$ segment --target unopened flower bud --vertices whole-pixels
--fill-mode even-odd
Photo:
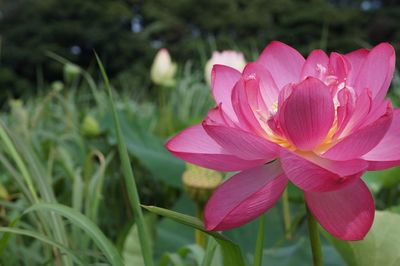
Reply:
[[[227,51],[217,52],[219,51],[214,51],[211,58],[210,58],[206,64],[205,69],[205,78],[209,85],[211,85],[211,75],[212,69],[215,64],[225,65],[233,68],[239,71],[243,70],[246,64],[246,61],[243,54],[240,52],[235,51],[231,50],[225,50]]]
[[[64,66],[64,78],[67,83],[69,83],[75,80],[81,73],[81,68],[78,66],[74,64],[70,63],[66,63]]]
[[[158,51],[152,65],[151,70],[151,79],[155,84],[163,86],[173,86],[175,83],[174,77],[177,69],[177,65],[176,64],[172,62],[170,55],[167,49],[163,48]]]
[[[58,81],[55,81],[51,83],[51,87],[54,91],[59,92],[63,90],[64,88],[64,84],[60,81],[56,80]]]
[[[81,125],[81,130],[83,134],[90,137],[94,137],[98,136],[101,132],[101,131],[100,127],[97,121],[94,117],[90,115],[86,115]]]

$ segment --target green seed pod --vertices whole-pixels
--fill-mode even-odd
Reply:
[[[81,69],[80,67],[76,65],[71,63],[68,63],[64,65],[64,78],[66,83],[70,83],[76,79],[80,74],[81,73]]]
[[[4,186],[0,184],[0,199],[7,200],[9,200],[10,196],[5,186]]]
[[[59,92],[63,90],[64,88],[64,83],[60,81],[57,80],[57,81],[52,82],[51,84],[51,88],[55,91]]]
[[[101,130],[99,125],[97,121],[94,117],[90,115],[86,115],[81,124],[81,130],[84,135],[91,137],[95,137],[101,134]]]
[[[195,202],[201,206],[206,203],[213,192],[223,180],[222,176],[219,172],[212,170],[193,165],[187,164],[186,171],[182,174],[182,179],[184,186],[185,191],[188,193],[189,197],[193,199]]]

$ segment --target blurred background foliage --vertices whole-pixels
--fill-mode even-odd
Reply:
[[[149,81],[148,70],[156,51],[162,47],[168,48],[177,62],[189,59],[195,64],[204,64],[211,51],[236,48],[246,54],[248,60],[253,59],[269,41],[276,39],[287,43],[295,47],[305,54],[312,49],[319,48],[344,52],[363,46],[370,46],[382,41],[389,41],[396,45],[400,38],[400,6],[396,0],[278,0],[257,0],[251,1],[233,0],[114,0],[0,0],[0,36],[1,40],[0,69],[0,99],[5,99],[5,94],[19,96],[38,87],[42,83],[60,79],[60,66],[45,56],[50,51],[60,55],[87,69],[93,68],[93,49],[97,52],[108,67],[111,77],[129,88],[148,87]]]

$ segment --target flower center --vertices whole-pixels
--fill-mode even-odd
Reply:
[[[335,119],[326,137],[313,151],[317,153],[321,153],[325,151],[338,141],[336,138],[335,134],[338,130],[339,126],[337,110],[340,106],[349,102],[354,103],[356,99],[355,89],[346,84],[346,79],[344,78],[342,82],[339,82],[340,79],[334,75],[327,75],[327,69],[321,65],[317,64],[317,70],[320,74],[320,78],[329,88],[332,94],[335,111]],[[268,107],[268,110],[253,109],[256,117],[266,134],[264,137],[280,146],[293,151],[298,150],[284,135],[281,129],[276,116],[278,112],[278,101],[276,101]],[[347,90],[345,96],[348,100],[339,99],[342,90]]]

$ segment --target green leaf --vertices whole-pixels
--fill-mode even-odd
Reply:
[[[142,250],[140,244],[138,230],[137,225],[133,224],[130,229],[128,235],[126,236],[122,250],[122,255],[126,266],[145,266],[142,254]],[[154,226],[156,215],[151,214],[144,217],[147,230],[149,231],[150,227]]]
[[[379,179],[378,174],[379,176],[379,172],[368,172],[364,174],[362,178],[369,188],[373,194],[377,194],[383,187],[383,183],[381,179]]]
[[[383,188],[390,188],[400,183],[400,167],[394,167],[396,168],[391,168],[386,170],[380,171],[367,172],[363,177],[363,179],[368,185],[374,193],[378,192]]]
[[[183,260],[178,254],[174,253],[166,253],[161,259],[159,265],[162,266],[168,266],[172,264],[174,266],[185,266],[185,264]]]
[[[122,253],[125,264],[127,266],[131,265],[132,266],[143,266],[145,265],[143,260],[139,239],[138,232],[136,224],[133,224],[131,228],[127,237],[126,238],[123,249]]]
[[[193,259],[196,263],[198,265],[200,265],[204,257],[204,249],[201,247],[195,244],[191,244],[183,247],[179,249],[177,253],[183,258],[186,258],[190,254]]]
[[[183,247],[179,249],[177,253],[166,252],[162,257],[159,264],[161,266],[166,266],[170,265],[170,263],[175,266],[180,266],[191,265],[195,262],[195,265],[201,265],[204,255],[204,250],[199,246],[195,244],[191,244]],[[191,256],[188,255],[190,254]]]
[[[281,204],[278,203],[267,212],[265,233],[264,238],[265,240],[264,247],[268,247],[273,246],[280,242],[284,241],[285,237],[283,222],[283,218]],[[225,232],[226,236],[233,241],[241,246],[244,253],[247,254],[253,254],[257,236],[258,222],[254,220],[244,225]],[[292,210],[293,215],[297,209],[298,205],[294,204],[291,204]]]
[[[74,255],[74,252],[63,245],[56,242],[46,237],[35,232],[16,228],[2,227],[0,227],[0,232],[2,232],[6,234],[14,234],[26,236],[34,238],[41,241],[42,242],[50,245],[57,248],[63,252],[67,254],[79,265],[85,265],[83,261]]]
[[[400,246],[400,215],[384,211],[376,211],[374,223],[370,231],[367,235],[364,240],[360,241],[348,242],[339,240],[331,236],[327,233],[324,234],[331,242],[342,256],[348,265],[357,266],[381,266],[400,265],[400,252],[399,254]]]
[[[396,206],[392,206],[389,208],[385,210],[396,214],[400,214],[400,206],[398,205]]]
[[[170,154],[164,147],[164,141],[153,135],[147,131],[144,131],[136,121],[127,118],[123,112],[119,111],[118,116],[121,122],[122,133],[124,137],[128,151],[131,155],[136,157],[143,166],[155,177],[171,186],[179,188],[182,186],[180,178],[185,168],[183,161],[177,159]],[[115,132],[111,126],[109,113],[103,120],[104,125],[103,126],[109,129],[111,138],[109,139],[111,143],[115,143]]]
[[[221,247],[224,261],[224,265],[229,266],[243,266],[245,265],[241,250],[239,246],[221,234],[216,232],[211,232],[206,230],[202,221],[195,217],[183,214],[165,209],[153,206],[142,206],[151,212],[155,213],[162,216],[175,220],[175,221],[201,231],[209,235],[215,239]]]
[[[299,203],[303,204],[304,202],[303,191],[301,190],[296,186],[293,183],[289,182],[288,187],[287,186],[289,198],[291,202]]]
[[[0,257],[2,256],[5,249],[10,238],[11,234],[9,233],[4,233],[2,237],[0,239]],[[16,226],[18,223],[20,219],[20,217],[19,216],[12,221],[11,221],[8,227],[8,228],[12,228]]]
[[[79,212],[69,207],[60,204],[40,203],[34,205],[27,209],[24,213],[28,213],[33,211],[37,211],[44,210],[53,212],[62,216],[66,218],[76,226],[82,229],[85,233],[89,235],[96,244],[102,251],[110,263],[115,266],[123,266],[122,258],[115,247],[103,233],[98,227],[98,226],[85,216]]]
[[[308,238],[302,237],[292,242],[293,244],[287,246],[276,248],[264,249],[264,261],[266,265],[293,266],[308,266],[312,265],[312,256],[310,248],[310,244]],[[344,263],[333,247],[326,245],[322,245],[322,249],[324,264],[326,266],[344,266]],[[354,265],[348,264],[352,266]]]
[[[206,248],[205,255],[202,261],[201,266],[208,266],[212,265],[212,264],[214,257],[215,252],[217,248],[217,243],[212,237],[208,237],[207,245]]]
[[[159,258],[166,252],[174,252],[183,246],[186,246],[190,244],[195,242],[194,231],[189,227],[182,226],[178,223],[173,220],[165,218],[157,223],[156,232],[155,251],[155,257]],[[182,213],[193,215],[195,214],[195,205],[186,194],[182,194],[180,198],[176,201],[171,210]]]

